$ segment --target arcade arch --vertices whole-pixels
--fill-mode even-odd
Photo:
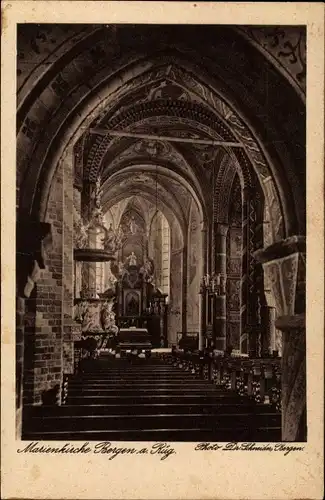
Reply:
[[[50,377],[32,371],[33,366],[25,365],[25,392],[33,402],[39,402],[41,393],[64,374],[73,371],[73,243],[74,232],[73,206],[81,218],[83,196],[92,192],[93,185],[101,176],[104,214],[110,217],[118,207],[122,217],[130,197],[140,197],[160,211],[168,224],[170,236],[170,328],[174,343],[176,332],[199,328],[201,342],[211,326],[205,317],[201,295],[199,311],[190,307],[201,288],[202,278],[218,274],[222,293],[215,303],[215,322],[211,331],[217,348],[224,349],[227,342],[227,293],[223,289],[227,279],[227,246],[232,238],[233,199],[241,199],[242,248],[240,289],[241,311],[239,348],[255,356],[258,350],[255,327],[260,324],[258,302],[261,288],[279,316],[304,314],[305,157],[304,100],[284,70],[279,71],[276,63],[237,29],[230,27],[162,27],[152,30],[142,27],[115,26],[110,29],[89,25],[69,41],[61,34],[61,46],[53,48],[51,62],[22,75],[18,92],[17,147],[17,220],[20,237],[18,243],[17,315],[20,319],[17,344],[34,342],[31,351],[38,352],[42,347],[38,333],[46,336],[54,350],[47,368]],[[21,27],[19,56],[31,61],[28,28]],[[17,358],[17,373],[23,374],[23,355]],[[288,276],[301,281],[297,286],[286,285]],[[257,257],[263,263],[265,276],[272,275],[265,283]],[[53,296],[50,305],[45,297],[49,285]],[[41,47],[37,47],[40,57],[46,60]],[[22,387],[22,374],[17,385]]]

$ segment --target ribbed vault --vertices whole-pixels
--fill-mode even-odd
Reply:
[[[103,184],[103,203],[104,211],[108,211],[113,206],[120,201],[131,196],[140,196],[148,201],[163,213],[168,221],[171,221],[172,214],[176,217],[183,232],[186,231],[188,211],[191,199],[191,193],[187,190],[185,186],[178,181],[170,178],[168,171],[160,167],[155,169],[150,166],[143,166],[139,165],[123,169],[114,175],[107,181]]]

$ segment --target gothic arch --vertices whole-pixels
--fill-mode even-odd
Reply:
[[[101,95],[106,94],[103,91],[103,89],[101,89]],[[79,120],[79,124],[77,124],[76,123],[76,128],[78,128],[78,125],[80,125],[80,118]],[[72,117],[70,115],[69,119],[70,121]],[[84,117],[83,116],[82,121],[86,118]],[[40,165],[41,164],[44,162],[40,161]],[[59,129],[62,127],[57,127],[57,129]],[[39,157],[39,160],[41,160],[41,157]],[[44,190],[42,189],[41,189],[42,192]],[[46,154],[47,158],[48,160],[48,157]],[[52,162],[48,162],[46,163],[50,163]],[[144,62],[143,65],[145,65]],[[57,153],[59,153],[58,150]],[[97,102],[98,104],[98,99]],[[76,109],[75,110],[77,113]],[[50,135],[49,132],[48,134]],[[37,212],[37,207],[36,210]],[[88,94],[90,94],[89,92]],[[44,178],[43,180],[45,180]],[[40,191],[40,189],[38,190]],[[210,70],[210,67],[209,68]],[[71,126],[71,123],[70,124]],[[62,137],[61,138],[62,140]],[[75,141],[75,138],[74,139]]]
[[[144,164],[140,161],[131,161],[129,164],[117,166],[113,173],[103,182],[103,190],[108,192],[113,185],[118,186],[117,189],[122,189],[122,183],[126,178],[130,185],[135,183],[136,177],[142,175],[150,176],[152,185],[147,187],[142,184],[141,190],[150,192],[152,197],[156,196],[154,184],[158,175],[159,180],[158,184],[161,188],[169,202],[167,205],[171,207],[173,205],[177,208],[176,213],[180,214],[180,223],[183,227],[186,222],[186,211],[184,208],[185,197],[194,199],[199,209],[201,220],[203,220],[207,217],[205,204],[203,204],[202,195],[198,196],[197,192],[189,181],[178,173],[170,169],[170,164],[167,169],[165,164]],[[105,194],[103,200],[106,204]]]
[[[214,218],[215,222],[228,223],[229,209],[229,204],[231,191],[234,179],[237,172],[243,186],[244,182],[240,170],[237,171],[233,159],[229,155],[225,155],[222,160],[217,175],[214,188],[215,205],[215,209]]]
[[[170,225],[172,225],[174,219],[177,222],[180,232],[182,243],[183,248],[184,233],[185,229],[184,224],[175,214],[173,208],[164,201],[158,198],[157,209],[163,213],[167,220]],[[109,208],[115,205],[125,198],[125,192],[121,192],[110,198],[109,202],[103,203],[103,208],[104,212],[107,212]],[[152,205],[156,205],[156,199],[153,193],[146,191],[142,191],[141,195],[144,199],[148,200]],[[139,195],[139,192],[131,190],[127,192],[130,197]]]
[[[104,210],[126,197],[141,195],[162,210],[172,229],[171,270],[173,297],[173,328],[187,331],[188,269],[190,265],[186,247],[191,210],[183,202],[186,197],[197,204],[201,218],[202,267],[194,279],[204,277],[201,290],[211,291],[218,286],[217,323],[206,321],[204,307],[200,312],[200,341],[204,339],[205,326],[213,327],[218,346],[223,349],[225,339],[220,327],[225,316],[223,308],[227,225],[233,182],[238,174],[241,182],[237,192],[242,194],[243,268],[241,285],[244,292],[242,323],[254,349],[254,337],[261,322],[258,316],[257,277],[254,259],[260,258],[268,278],[274,277],[272,293],[279,296],[279,314],[294,314],[301,331],[305,302],[304,264],[305,204],[305,100],[273,56],[267,55],[261,44],[229,26],[155,26],[120,25],[111,28],[92,26],[63,29],[58,43],[38,33],[33,43],[27,43],[37,55],[34,59],[32,72],[26,74],[24,62],[18,63],[17,172],[19,194],[17,234],[24,229],[23,242],[18,242],[18,266],[24,274],[17,294],[28,296],[39,271],[42,237],[44,243],[50,226],[53,244],[48,256],[46,268],[33,293],[37,292],[33,306],[36,321],[30,327],[37,340],[37,349],[33,350],[33,362],[43,355],[43,338],[48,339],[52,353],[46,363],[51,375],[38,376],[34,366],[26,367],[26,387],[36,384],[30,391],[34,403],[39,403],[42,389],[48,390],[52,381],[64,382],[62,375],[74,369],[70,348],[73,343],[73,268],[74,246],[73,204],[76,200],[81,212],[84,208],[80,202],[80,184],[84,194],[93,195],[92,183],[101,172],[106,190]],[[158,137],[167,135],[184,140],[173,148],[173,161],[134,153],[120,161],[116,152],[119,146],[122,153],[138,141],[111,138],[112,130]],[[264,204],[271,224],[270,241],[261,239]],[[146,188],[131,178],[130,173],[138,171],[150,178]],[[23,334],[24,303],[18,301],[18,333]],[[159,194],[152,183],[156,170],[160,178]],[[214,156],[216,142],[229,141],[232,145],[218,145],[218,154]],[[177,196],[176,186],[183,188],[187,197]],[[31,61],[28,47],[20,60]],[[211,148],[202,148],[202,140],[212,141]],[[288,350],[282,366],[287,371]],[[161,137],[164,145],[171,138]],[[217,257],[211,266],[211,255]]]

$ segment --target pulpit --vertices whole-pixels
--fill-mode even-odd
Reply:
[[[97,180],[93,194],[88,197],[83,219],[76,211],[74,218],[74,330],[79,333],[75,341],[75,353],[81,353],[74,358],[97,357],[102,350],[115,347],[118,329],[115,322],[114,301],[114,294],[101,294],[100,278],[104,273],[105,265],[115,260],[115,254],[120,244],[118,234],[115,234],[111,226],[107,229],[101,207],[100,194],[100,179]]]

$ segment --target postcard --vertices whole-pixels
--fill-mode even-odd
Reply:
[[[2,487],[4,499],[305,499],[323,498],[324,334],[324,6],[320,3],[40,1],[4,1],[2,9],[1,165],[2,289]]]

